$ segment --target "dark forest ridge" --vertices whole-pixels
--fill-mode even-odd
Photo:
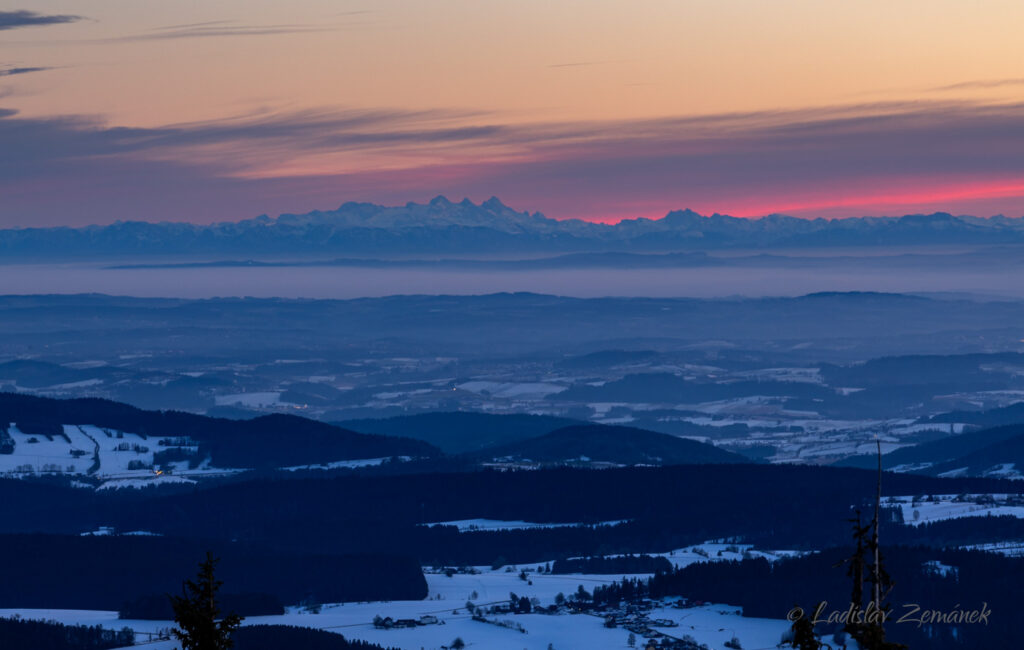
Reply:
[[[573,464],[577,462],[646,465],[738,463],[750,462],[740,455],[716,448],[712,445],[674,436],[631,427],[582,424],[562,428],[538,437],[485,449],[477,453],[480,458],[522,460],[550,464]]]
[[[10,259],[196,256],[217,254],[284,255],[339,253],[374,255],[448,252],[535,253],[605,251],[668,251],[693,249],[923,245],[930,244],[1004,244],[1024,242],[1024,220],[1000,216],[985,218],[940,213],[894,217],[868,217],[837,219],[804,219],[775,214],[758,218],[739,218],[718,214],[703,216],[690,210],[673,211],[660,219],[627,219],[614,224],[549,219],[542,214],[516,211],[494,197],[478,205],[466,199],[455,203],[440,195],[429,202],[393,206],[348,202],[333,210],[252,219],[207,225],[138,221],[74,228],[32,228],[0,230],[0,252]]]

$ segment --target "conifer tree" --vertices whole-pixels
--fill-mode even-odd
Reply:
[[[814,630],[814,624],[808,617],[804,616],[794,621],[792,628],[792,635],[791,646],[800,650],[820,650],[823,646]]]
[[[216,596],[217,592],[223,583],[215,578],[214,572],[218,560],[208,551],[205,561],[201,563],[196,580],[187,580],[183,583],[182,596],[170,596],[177,626],[173,633],[181,643],[181,650],[228,650],[233,648],[232,634],[240,625],[242,618],[232,612],[222,618]]]

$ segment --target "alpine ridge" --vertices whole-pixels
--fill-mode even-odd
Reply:
[[[132,221],[78,228],[24,228],[0,230],[0,253],[11,259],[197,257],[240,254],[301,256],[332,254],[381,255],[419,253],[502,253],[519,254],[604,251],[660,252],[730,248],[769,249],[784,247],[895,246],[938,244],[1024,244],[1024,219],[997,216],[986,218],[939,213],[896,217],[867,217],[840,219],[805,219],[776,214],[753,219],[714,214],[706,217],[690,210],[674,210],[661,219],[631,218],[615,224],[593,223],[577,219],[555,220],[537,212],[516,211],[494,196],[478,205],[467,199],[455,203],[439,195],[427,203],[408,203],[402,206],[383,206],[370,203],[347,202],[334,210],[256,218],[203,225],[189,223]]]

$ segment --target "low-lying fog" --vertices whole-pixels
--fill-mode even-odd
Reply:
[[[885,266],[852,269],[848,268],[708,267],[656,269],[627,269],[605,268],[509,271],[465,271],[409,268],[305,267],[250,267],[111,269],[95,263],[0,265],[0,294],[57,294],[96,293],[150,297],[208,298],[222,296],[334,298],[342,299],[400,294],[482,294],[498,292],[532,292],[580,297],[619,296],[647,296],[652,297],[789,296],[821,291],[944,292],[1024,298],[1024,270],[1018,267],[977,269],[949,267],[912,268]]]

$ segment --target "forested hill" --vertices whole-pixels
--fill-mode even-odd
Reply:
[[[577,425],[562,428],[535,438],[490,448],[477,452],[477,458],[510,458],[545,463],[561,463],[581,460],[629,465],[634,464],[668,465],[675,464],[736,463],[750,462],[747,458],[712,445],[674,436],[631,427],[599,425]]]
[[[916,472],[935,474],[960,469],[971,475],[983,475],[988,471],[995,471],[1004,466],[1015,466],[1024,467],[1024,424],[1014,424],[977,431],[973,431],[892,451],[882,457],[883,468],[889,469],[898,467],[911,468]],[[876,460],[874,456],[854,456],[838,462],[836,466],[869,468],[875,466]]]
[[[174,495],[158,492],[126,493],[63,488],[20,480],[0,480],[0,533],[43,532],[77,534],[104,526],[176,536],[187,530],[190,536],[254,543],[312,553],[387,553],[417,555],[422,563],[485,564],[502,555],[511,562],[612,553],[660,552],[709,539],[738,536],[769,548],[814,548],[847,540],[851,506],[868,503],[874,496],[876,475],[872,471],[812,466],[751,464],[709,464],[601,469],[556,468],[525,471],[480,471],[394,475],[351,474],[282,480],[276,477],[203,484]],[[1023,488],[1015,481],[984,479],[947,479],[905,474],[887,474],[883,480],[885,495],[984,493],[1015,493]],[[618,526],[465,533],[451,526],[428,527],[422,524],[475,519],[590,524],[630,520]],[[971,543],[958,531],[943,543]],[[937,530],[928,529],[936,541],[943,537]]]

